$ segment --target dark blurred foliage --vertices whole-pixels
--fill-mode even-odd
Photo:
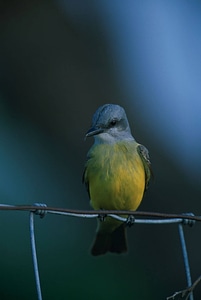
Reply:
[[[143,112],[138,109],[139,94],[133,95],[133,107],[130,103],[130,97],[122,86],[116,81],[115,64],[108,47],[101,22],[95,14],[93,1],[76,2],[83,8],[85,16],[84,21],[75,23],[56,1],[2,1],[0,20],[1,67],[0,114],[0,189],[1,203],[12,204],[29,204],[40,202],[59,207],[82,209],[89,209],[88,197],[81,180],[86,154],[93,141],[84,141],[84,136],[90,124],[92,115],[97,107],[105,103],[117,103],[125,107],[134,136],[150,150],[154,174],[154,178],[139,210],[176,213],[185,212],[200,213],[200,186],[193,184],[165,152],[165,147],[152,137],[151,128],[144,127]],[[120,256],[108,255],[98,258],[90,257],[89,247],[93,238],[97,221],[84,219],[48,215],[43,219],[36,218],[36,240],[42,288],[44,299],[123,299],[127,298],[142,299],[163,299],[186,286],[185,275],[180,244],[176,225],[135,225],[128,230],[129,254]],[[0,212],[1,235],[0,261],[1,271],[0,280],[0,299],[36,299],[31,253],[29,242],[28,214],[21,212]],[[199,234],[200,224],[196,224],[193,228],[185,228],[189,256],[193,279],[201,275]],[[198,299],[201,292],[199,286],[195,293]],[[132,83],[136,85],[136,77]]]

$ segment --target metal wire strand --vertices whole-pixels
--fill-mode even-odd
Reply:
[[[30,232],[31,246],[32,252],[33,264],[35,277],[37,293],[38,300],[42,300],[41,286],[40,283],[39,272],[37,259],[36,248],[35,240],[34,227],[34,213],[32,212],[30,212]]]
[[[143,224],[165,224],[178,223],[179,234],[184,262],[185,269],[188,288],[188,292],[190,292],[188,300],[193,300],[193,290],[195,286],[192,283],[189,263],[187,250],[184,236],[183,227],[184,224],[191,226],[197,221],[201,222],[201,216],[196,216],[192,214],[171,214],[151,212],[142,212],[138,211],[130,212],[132,211],[100,210],[93,211],[89,210],[79,210],[67,209],[61,208],[49,207],[48,208],[46,204],[36,203],[33,205],[12,205],[0,204],[0,210],[7,210],[26,211],[30,211],[30,234],[32,255],[33,263],[36,285],[38,300],[42,300],[42,296],[37,258],[36,249],[34,229],[34,214],[39,215],[42,219],[46,214],[46,213],[62,215],[84,218],[99,218],[110,217],[118,220],[124,222],[129,223],[131,217],[133,217],[133,223]],[[166,299],[174,299],[176,295],[179,295],[182,291],[176,293],[172,296]],[[142,218],[138,219],[135,219],[136,216]],[[151,219],[147,219],[148,216]],[[129,217],[124,217],[127,215]]]
[[[184,234],[183,227],[183,225],[181,224],[178,225],[180,239],[182,250],[184,263],[186,275],[187,282],[187,286],[190,287],[192,286],[192,282],[191,278],[190,267],[189,263],[187,250],[186,245]],[[189,295],[189,300],[194,300],[193,293],[192,291]]]
[[[49,213],[54,213],[72,216],[77,217],[82,217],[89,218],[96,217],[98,213],[98,215],[103,215],[114,214],[119,216],[122,215],[132,215],[135,217],[139,217],[148,218],[146,217],[165,219],[179,219],[192,220],[196,221],[201,222],[201,216],[198,216],[190,214],[171,214],[167,213],[136,211],[103,210],[79,210],[63,208],[53,207],[48,207],[44,204],[28,205],[12,205],[0,204],[0,210],[15,211],[30,211],[38,213],[41,215],[41,211],[42,213],[42,218],[44,215],[45,210]],[[39,210],[39,206],[43,206],[42,207],[41,210]]]

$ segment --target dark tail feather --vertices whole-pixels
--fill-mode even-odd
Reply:
[[[109,233],[97,232],[94,243],[93,244],[91,251],[91,254],[95,256],[102,255],[109,251],[111,243],[111,233]]]
[[[91,254],[95,256],[102,255],[106,253],[107,252],[119,253],[123,253],[127,251],[127,245],[126,238],[125,225],[123,224],[120,226],[111,233],[104,232],[98,231],[94,243],[91,250]]]
[[[127,246],[126,231],[125,224],[123,224],[117,228],[113,233],[112,231],[112,242],[109,251],[111,252],[118,253],[122,253],[127,252]]]

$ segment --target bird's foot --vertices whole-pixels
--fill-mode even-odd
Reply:
[[[102,222],[105,220],[106,217],[106,214],[99,214],[98,217],[101,223]]]
[[[135,222],[135,217],[133,215],[129,215],[126,221],[126,226],[131,227]]]

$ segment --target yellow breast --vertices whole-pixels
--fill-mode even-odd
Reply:
[[[89,183],[89,189],[91,204],[94,209],[119,210],[136,210],[142,199],[145,187],[145,174],[143,164],[137,150],[138,144],[134,141],[130,142],[120,142],[113,144],[102,144],[94,145],[89,152],[89,160],[87,161],[85,175],[85,181]]]

